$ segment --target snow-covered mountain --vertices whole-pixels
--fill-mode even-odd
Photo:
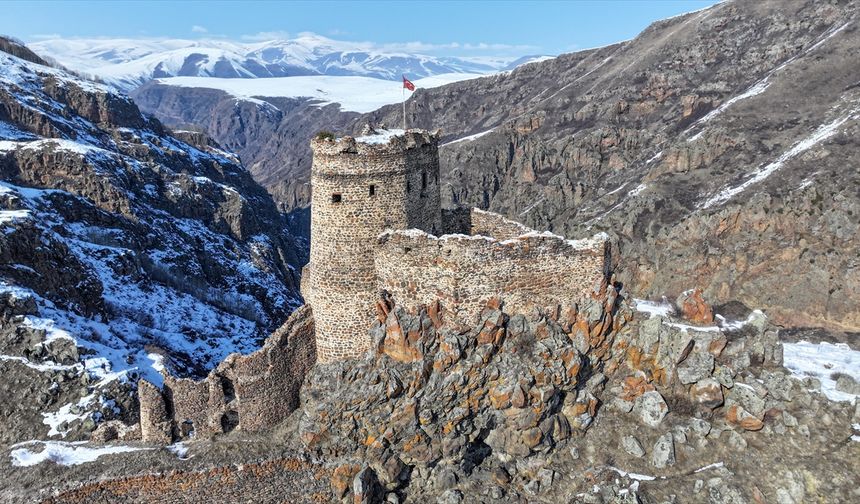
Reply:
[[[22,47],[0,37],[0,381],[16,385],[0,388],[1,443],[46,436],[86,436],[100,420],[136,415],[133,392],[137,375],[159,380],[158,369],[168,365],[184,375],[205,372],[233,351],[250,352],[300,304],[295,267],[305,261],[271,199],[236,159],[200,133],[167,131],[159,121],[144,116],[127,96],[49,66]]]
[[[403,74],[415,79],[447,73],[468,73],[481,74],[504,69],[512,60],[440,57],[379,50],[366,43],[340,42],[310,33],[293,39],[281,39],[246,44],[223,40],[141,39],[50,39],[33,43],[29,46],[41,56],[53,59],[68,68],[94,76],[125,90],[132,89],[152,79],[179,76],[235,78],[250,78],[318,75],[341,76],[363,76],[391,80],[399,79]]]

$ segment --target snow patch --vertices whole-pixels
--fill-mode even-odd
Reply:
[[[18,362],[30,368],[40,372],[65,371],[75,369],[82,369],[81,364],[69,365],[64,365],[58,364],[52,361],[46,361],[39,363],[35,363],[24,357],[7,355],[0,355],[0,361],[7,361]]]
[[[668,302],[664,296],[662,301],[658,302],[640,299],[633,299],[637,311],[650,314],[650,318],[657,316],[667,318],[674,314],[675,310],[671,303]]]
[[[628,193],[627,197],[634,197],[636,196],[646,189],[647,186],[644,184],[639,184],[639,185]]]
[[[661,150],[648,159],[645,164],[649,164],[663,156],[663,151]]]
[[[151,368],[160,373],[163,373],[165,370],[164,360],[164,356],[160,354],[152,353],[147,353],[147,357],[152,361]]]
[[[695,470],[694,473],[698,473],[711,469],[719,468],[724,467],[724,463],[722,462],[718,462],[707,465]]]
[[[392,138],[406,134],[404,129],[378,129],[373,134],[356,137],[355,141],[359,143],[380,145],[389,143]]]
[[[520,217],[524,216],[539,205],[541,203],[545,201],[545,197],[542,197],[518,214]]]
[[[388,104],[402,102],[402,80],[393,81],[369,77],[351,76],[335,76],[321,75],[247,79],[235,78],[189,77],[177,77],[157,79],[158,83],[169,86],[216,89],[223,91],[238,98],[271,97],[303,98],[313,100],[318,107],[338,103],[343,111],[352,111],[362,113],[368,113]],[[484,77],[484,74],[448,73],[413,81],[416,87],[427,89],[465,80]]]
[[[493,132],[495,128],[493,128],[477,133],[459,138],[445,143],[440,145],[440,147],[446,146],[462,142],[469,142],[475,140]]]
[[[30,210],[0,210],[0,224],[4,224],[20,220],[26,219],[30,217]]]
[[[194,456],[188,457],[188,447],[186,442],[178,442],[167,446],[167,450],[174,454],[178,459],[183,460],[188,460]]]
[[[37,451],[22,447],[13,449],[10,453],[13,466],[25,467],[32,466],[48,461],[65,466],[72,466],[92,462],[105,455],[131,452],[152,449],[119,445],[92,447],[83,446],[84,442],[77,442],[71,443],[56,441],[31,441],[26,444],[42,444],[42,451]]]
[[[841,343],[833,344],[826,342],[821,342],[817,344],[806,341],[802,341],[795,343],[783,343],[784,355],[784,366],[791,371],[793,377],[800,379],[812,376],[821,381],[821,392],[831,400],[852,402],[858,396],[836,390],[836,380],[832,377],[836,373],[841,373],[851,376],[855,381],[860,381],[860,351],[852,350],[847,344]]]
[[[765,77],[751,86],[744,92],[734,97],[723,103],[717,108],[713,110],[693,124],[696,125],[707,122],[711,120],[732,105],[737,102],[760,94],[767,90],[770,85],[768,81],[773,72],[772,72]],[[692,141],[700,136],[701,132],[692,138],[688,141]]]
[[[705,202],[701,207],[705,209],[729,200],[749,187],[765,179],[778,170],[787,162],[835,134],[840,126],[850,119],[852,119],[852,115],[848,114],[820,126],[810,135],[795,144],[787,151],[782,154],[777,160],[757,169],[751,178],[737,186],[725,189]]]
[[[652,481],[657,479],[657,477],[653,476],[639,474],[626,471],[613,466],[606,466],[610,469],[614,471],[618,474],[623,477],[627,477],[639,481]]]

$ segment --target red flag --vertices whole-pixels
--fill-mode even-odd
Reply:
[[[415,91],[415,85],[404,76],[403,77],[403,87],[411,91]]]

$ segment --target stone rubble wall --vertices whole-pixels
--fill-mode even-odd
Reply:
[[[301,384],[316,360],[314,320],[310,306],[304,305],[293,313],[283,326],[268,338],[261,349],[248,355],[233,354],[226,359],[203,380],[198,381],[165,375],[163,391],[143,379],[140,387],[141,433],[144,441],[165,442],[189,437],[192,430],[195,436],[207,436],[235,429],[250,432],[268,429],[275,425],[298,407]]]
[[[607,279],[610,252],[608,242],[602,235],[586,241],[572,242],[548,233],[527,233],[512,239],[498,240],[484,236],[446,235],[438,238],[417,230],[387,232],[380,237],[375,262],[379,289],[387,291],[398,305],[412,309],[438,301],[454,312],[460,321],[469,324],[493,296],[501,299],[508,313],[524,314],[535,308],[571,304],[585,299]],[[491,226],[504,231],[510,227]],[[487,217],[488,225],[493,218]]]
[[[469,235],[479,235],[491,237],[497,240],[507,240],[514,239],[525,234],[534,232],[534,230],[514,221],[495,213],[482,210],[473,207],[470,212]]]
[[[372,258],[378,235],[385,230],[416,228],[434,232],[441,231],[438,149],[438,138],[426,132],[410,131],[403,135],[394,137],[387,144],[370,144],[358,142],[349,137],[336,140],[315,140],[312,144],[314,155],[312,174],[311,242],[310,265],[304,269],[303,292],[306,301],[315,308],[318,358],[323,362],[355,357],[364,353],[369,348],[367,329],[373,319],[376,290],[376,276]],[[333,195],[338,195],[341,201],[334,201]]]

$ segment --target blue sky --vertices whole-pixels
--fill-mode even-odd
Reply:
[[[390,48],[440,55],[499,55],[556,54],[603,45],[633,37],[652,21],[712,5],[716,0],[490,1],[358,1],[302,2],[248,1],[244,2],[162,1],[7,1],[2,6],[0,32],[28,41],[46,38],[115,37],[224,38],[236,41],[295,36],[303,32],[312,32],[338,40],[372,42]]]

